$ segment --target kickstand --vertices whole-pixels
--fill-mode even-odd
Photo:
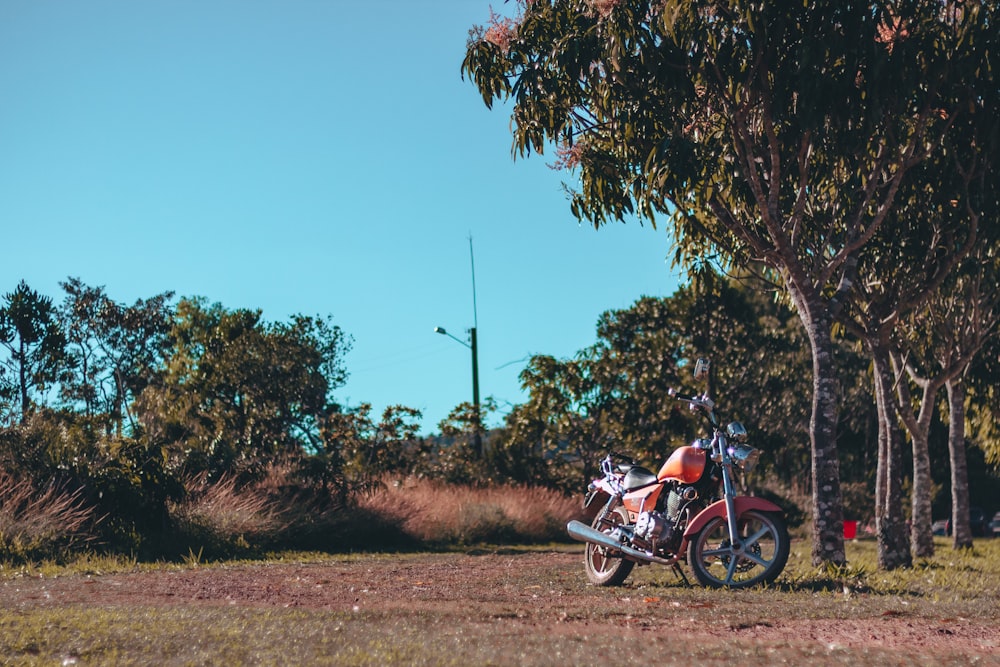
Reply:
[[[684,572],[678,563],[675,562],[672,567],[673,570],[678,577],[683,580],[685,585],[690,588],[691,585]]]

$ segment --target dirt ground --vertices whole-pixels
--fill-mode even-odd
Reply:
[[[580,549],[568,548],[539,551],[490,551],[455,553],[337,557],[326,561],[200,566],[114,574],[49,577],[19,577],[0,582],[0,610],[12,611],[65,606],[164,606],[235,605],[241,607],[290,607],[341,612],[376,611],[389,617],[449,613],[499,627],[544,625],[550,634],[586,636],[619,629],[642,636],[665,634],[709,642],[738,640],[762,646],[798,646],[822,652],[830,647],[876,649],[899,656],[900,664],[933,662],[934,656],[963,657],[979,664],[1000,664],[1000,631],[993,620],[960,617],[950,608],[935,616],[931,603],[912,614],[886,602],[885,611],[873,613],[867,605],[864,618],[810,606],[808,593],[779,598],[780,594],[715,591],[685,586],[664,568],[638,568],[624,587],[605,589],[585,584]]]

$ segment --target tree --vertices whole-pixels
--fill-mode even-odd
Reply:
[[[808,363],[808,351],[797,318],[781,303],[741,284],[706,271],[668,298],[642,298],[626,309],[607,311],[597,321],[597,342],[566,361],[543,356],[535,357],[521,376],[530,398],[509,415],[501,442],[503,452],[516,452],[516,459],[538,476],[578,490],[580,473],[588,482],[607,448],[624,453],[655,466],[676,447],[702,434],[702,424],[682,411],[668,390],[690,385],[687,369],[697,356],[712,357],[711,393],[725,415],[744,421],[751,430],[754,444],[766,453],[762,468],[801,493],[809,489],[801,482],[808,477],[808,376],[797,370]],[[867,429],[872,425],[869,382],[853,380],[841,432],[842,454],[860,484],[868,480],[864,459]],[[847,340],[837,347],[842,367],[863,378],[864,362],[854,351],[855,344]]]
[[[332,485],[343,498],[353,491],[369,490],[381,483],[387,474],[413,471],[415,454],[411,447],[416,440],[420,412],[404,406],[389,406],[383,411],[380,421],[376,423],[371,417],[372,405],[365,403],[349,410],[332,409],[320,419],[320,446],[302,461],[307,477],[321,482],[324,488]]]
[[[525,460],[533,460],[548,469],[545,476],[568,488],[584,488],[598,469],[599,461],[609,449],[624,450],[623,443],[616,443],[606,428],[604,417],[612,396],[598,387],[591,374],[592,365],[584,359],[560,360],[548,355],[534,355],[520,375],[522,388],[529,392],[529,400],[508,416],[502,447],[505,452],[522,450]]]
[[[983,54],[983,38],[995,21],[985,19],[986,8],[972,5],[960,11],[961,32],[943,20],[953,5],[935,0],[914,1],[893,9],[884,2],[721,3],[686,0],[555,0],[521,3],[522,13],[515,21],[496,17],[488,28],[472,32],[463,67],[490,106],[495,99],[513,98],[514,151],[521,155],[544,151],[553,142],[562,143],[561,164],[580,170],[580,189],[572,196],[572,212],[598,225],[636,213],[648,219],[667,215],[682,258],[719,252],[725,264],[759,263],[787,293],[804,326],[812,354],[813,400],[810,424],[814,562],[845,562],[836,430],[840,392],[831,331],[858,277],[858,261],[894,206],[896,195],[909,172],[940,145],[952,125],[938,114],[939,91],[958,77],[971,84],[975,74],[965,66]],[[978,103],[973,85],[967,102]]]
[[[16,378],[12,384],[18,398],[20,422],[25,423],[32,405],[32,393],[43,393],[54,383],[67,360],[65,355],[66,339],[60,326],[52,300],[31,289],[25,282],[21,281],[14,291],[4,296],[4,305],[0,310],[0,345],[9,350],[9,357],[3,364]]]
[[[136,426],[129,406],[150,381],[155,368],[161,365],[166,352],[167,336],[173,317],[172,292],[166,292],[148,299],[138,299],[133,306],[125,306],[110,299],[102,287],[87,287],[76,277],[61,283],[66,295],[61,312],[68,340],[72,372],[66,375],[62,383],[63,398],[71,404],[77,401],[83,401],[85,414],[92,417],[98,411],[107,419],[107,432],[122,435],[127,420],[130,431]]]
[[[901,376],[900,357],[911,353],[901,350],[899,331],[920,314],[932,316],[942,305],[941,293],[955,283],[948,278],[975,247],[980,237],[978,219],[968,200],[970,174],[977,173],[975,156],[970,165],[955,166],[955,150],[930,158],[913,171],[918,176],[901,186],[895,207],[879,235],[872,241],[870,251],[859,261],[859,278],[853,285],[852,296],[840,319],[866,346],[871,357],[876,389],[875,397],[880,419],[875,513],[880,566],[887,569],[910,565],[912,556],[906,518],[902,507],[903,455],[898,419],[902,418],[912,439],[915,465],[913,502],[926,509],[926,516],[915,512],[911,526],[926,525],[925,536],[919,550],[930,548],[929,479],[927,445],[938,392],[948,379],[946,375],[913,380],[923,388],[922,404],[915,416],[908,385]],[[922,355],[933,354],[927,332],[918,326],[908,337],[911,345],[920,345]],[[965,193],[960,207],[955,193]],[[946,176],[960,176],[957,183]]]
[[[996,210],[996,201],[990,201],[997,141],[997,118],[989,109],[995,108],[997,91],[983,57],[996,43],[986,28],[995,20],[973,7],[969,12],[958,3],[941,3],[937,16],[899,10],[885,30],[883,41],[894,48],[903,40],[922,49],[943,32],[970,47],[953,49],[950,60],[938,67],[952,74],[941,78],[936,92],[938,117],[948,125],[948,131],[901,185],[895,203],[861,263],[844,321],[868,346],[881,390],[877,396],[883,421],[879,428],[884,435],[878,463],[880,486],[877,511],[880,565],[887,567],[909,564],[910,555],[901,497],[902,455],[897,416],[905,423],[914,449],[913,541],[919,556],[928,555],[933,548],[930,532],[930,479],[927,449],[930,425],[936,409],[938,390],[948,382],[948,374],[963,367],[947,335],[933,335],[936,328],[912,327],[912,323],[951,320],[944,328],[964,329],[965,324],[955,319],[958,311],[948,306],[958,283],[953,274],[969,264],[968,256],[996,243],[995,233],[980,219]],[[906,364],[912,372],[919,366],[922,377],[902,378],[902,360],[917,357],[932,363]],[[923,392],[919,406],[911,400],[911,386]]]
[[[228,311],[220,305],[208,306],[201,300],[184,299],[180,301],[170,335],[171,344],[166,364],[137,400],[140,422],[151,439],[168,443],[175,456],[195,469],[220,474],[227,472],[252,472],[277,456],[314,449],[320,441],[319,421],[330,412],[331,392],[345,380],[342,358],[350,343],[340,328],[323,319],[295,316],[290,323],[263,323],[260,311],[240,310]]]
[[[900,414],[913,440],[914,474],[912,505],[912,540],[917,557],[933,556],[934,547],[931,530],[931,477],[928,436],[932,414],[937,407],[940,388],[947,388],[949,419],[949,445],[952,474],[952,524],[956,547],[971,546],[972,542],[968,521],[968,489],[965,465],[965,385],[963,379],[975,358],[1000,325],[1000,289],[997,289],[999,261],[996,248],[989,244],[980,244],[962,267],[927,306],[903,323],[904,340],[894,358],[897,374],[909,376],[897,381]],[[911,395],[911,383],[922,391],[919,413],[915,415],[911,407],[917,402]]]

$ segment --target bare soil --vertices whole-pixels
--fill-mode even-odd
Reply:
[[[15,578],[0,582],[0,614],[51,608],[234,606],[249,611],[262,608],[294,608],[331,613],[339,619],[364,614],[371,619],[430,619],[427,632],[455,632],[467,625],[477,642],[497,641],[495,664],[503,663],[520,642],[524,647],[539,636],[572,641],[576,653],[567,655],[564,664],[599,663],[597,642],[622,642],[636,646],[637,656],[658,652],[661,664],[683,663],[694,658],[691,647],[702,647],[702,658],[712,658],[706,647],[737,642],[743,647],[742,660],[756,664],[788,660],[790,656],[813,656],[813,665],[852,655],[869,656],[859,664],[1000,664],[1000,633],[996,619],[963,617],[961,606],[884,596],[878,600],[862,599],[865,593],[780,590],[746,592],[712,591],[684,584],[664,567],[638,567],[624,587],[598,588],[586,584],[580,548],[562,547],[549,550],[486,550],[474,552],[339,557],[315,561],[201,566],[99,575]],[[545,664],[544,654],[532,662]],[[722,651],[719,661],[733,656]]]

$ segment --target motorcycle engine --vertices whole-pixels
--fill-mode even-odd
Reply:
[[[675,527],[682,508],[699,497],[698,491],[693,486],[672,486],[668,493],[665,506],[659,505],[659,510],[666,510],[665,515],[659,511],[644,511],[638,515],[634,529],[635,540],[654,547],[658,544],[669,549],[675,549],[681,534]]]
[[[639,514],[636,521],[635,530],[636,536],[650,543],[654,543],[663,537],[664,540],[669,538],[672,528],[672,523],[658,512],[654,511],[647,511]]]
[[[698,492],[694,487],[688,486],[671,488],[668,495],[666,508],[668,517],[672,520],[676,520],[683,503],[697,499],[699,496]]]

